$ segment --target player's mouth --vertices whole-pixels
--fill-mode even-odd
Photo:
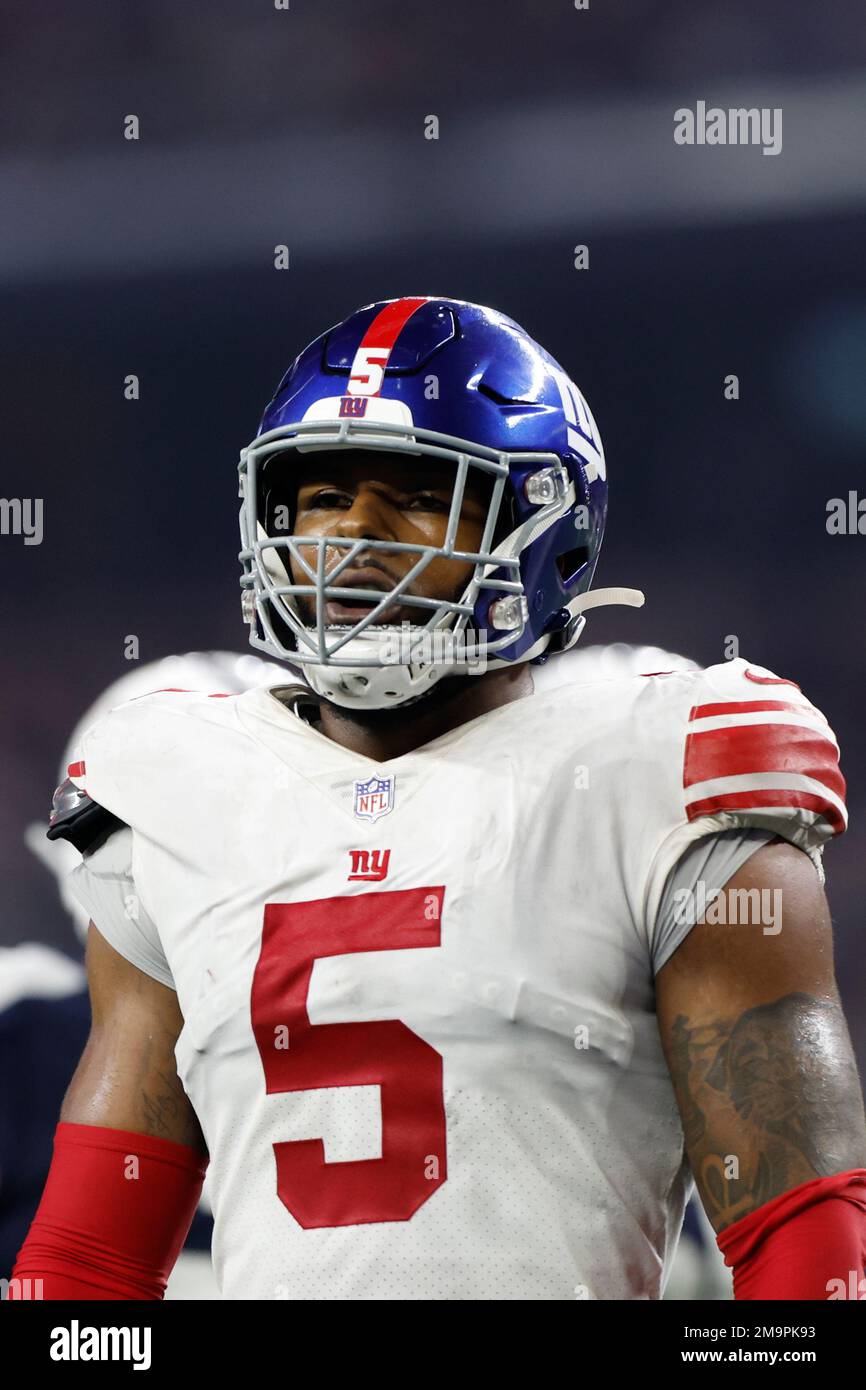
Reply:
[[[324,615],[325,622],[338,624],[355,623],[373,612],[379,601],[368,597],[326,599]],[[384,574],[381,569],[369,567],[360,569],[353,568],[342,573],[338,576],[334,586],[345,589],[354,588],[388,594],[398,581]],[[377,616],[376,624],[397,624],[405,618],[411,619],[411,607],[395,602],[386,606]]]

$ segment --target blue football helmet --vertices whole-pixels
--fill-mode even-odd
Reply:
[[[361,308],[310,343],[289,367],[240,461],[242,597],[252,647],[301,667],[314,690],[338,704],[359,709],[395,706],[423,697],[444,674],[474,674],[519,662],[539,661],[573,646],[585,626],[584,610],[604,603],[643,604],[642,593],[616,588],[589,594],[604,530],[607,505],[606,466],[599,432],[585,399],[561,366],[514,321],[495,310],[460,300],[428,296],[381,301]],[[286,453],[338,448],[396,451],[410,462],[425,454],[454,464],[454,482],[446,534],[442,546],[291,534],[291,509],[271,506],[274,458],[285,484]],[[413,556],[407,575],[387,591],[340,587],[339,574],[376,550]],[[436,556],[470,563],[475,567],[463,593],[454,601],[414,595],[411,583]],[[457,550],[455,540],[469,469],[484,474],[490,499],[478,552]],[[326,623],[325,604],[349,597],[375,606],[355,623]],[[379,624],[376,617],[397,600],[417,614],[417,623]],[[315,599],[316,626],[304,622],[296,600],[303,594]]]

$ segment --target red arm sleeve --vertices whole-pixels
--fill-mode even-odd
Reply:
[[[735,1300],[827,1300],[831,1298],[864,1298],[866,1289],[866,1169],[855,1169],[828,1177],[805,1182],[767,1202],[720,1233],[716,1240],[728,1266],[732,1266]]]
[[[167,1281],[187,1235],[200,1195],[209,1158],[194,1148],[164,1139],[118,1129],[60,1122],[55,1131],[53,1156],[40,1204],[12,1271],[12,1280],[42,1280],[41,1296],[46,1299],[157,1300],[163,1298]],[[9,1298],[21,1297],[12,1282]]]

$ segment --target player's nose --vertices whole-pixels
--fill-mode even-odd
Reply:
[[[354,497],[351,507],[342,512],[334,533],[341,538],[355,540],[363,538],[384,541],[396,540],[395,520],[393,508],[376,492],[369,489],[359,488]]]

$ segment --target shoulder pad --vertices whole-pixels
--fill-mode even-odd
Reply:
[[[764,826],[797,842],[817,843],[846,829],[845,782],[840,769],[838,743],[826,719],[795,683],[739,659],[706,669],[696,680],[697,689],[688,718],[684,763],[684,786],[688,820],[728,813],[740,823]]]
[[[66,839],[82,854],[93,849],[96,844],[124,825],[122,821],[90,798],[86,792],[67,778],[61,784],[54,793],[47,834],[49,840]]]

